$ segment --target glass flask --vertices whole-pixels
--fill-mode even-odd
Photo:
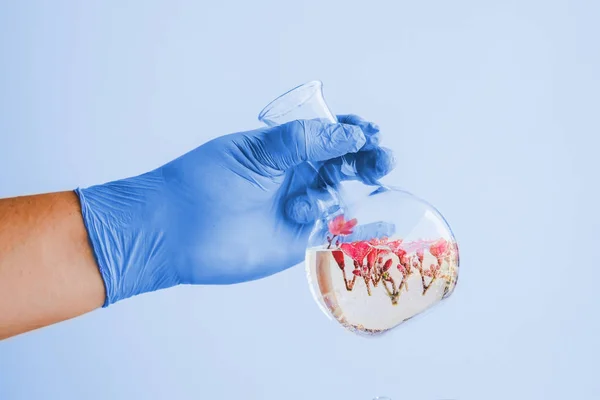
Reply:
[[[358,178],[355,165],[351,158],[342,158],[341,168],[345,176],[343,181],[331,179],[326,169],[317,163],[310,163],[319,179],[319,188],[315,190],[313,183],[306,183],[318,209],[318,215],[308,241],[305,260],[307,278],[313,297],[324,313],[350,331],[365,336],[381,335],[446,299],[453,293],[458,279],[459,257],[458,245],[450,227],[440,212],[424,200],[400,188],[379,182],[366,182]],[[320,118],[332,122],[338,121],[325,102],[321,81],[313,81],[294,88],[269,103],[259,115],[259,120],[270,127],[295,120]]]

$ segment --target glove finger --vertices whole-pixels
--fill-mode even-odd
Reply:
[[[324,120],[316,119],[314,120],[298,120],[287,123],[262,132],[259,141],[260,146],[255,146],[254,153],[259,160],[269,166],[282,171],[289,169],[306,161],[318,162],[327,160],[358,151],[366,142],[366,137],[360,127],[353,125],[338,123],[330,123]]]
[[[320,217],[321,210],[331,208],[337,206],[336,199],[329,191],[322,188],[314,188],[309,186],[302,192],[290,194],[284,206],[285,214],[289,220],[301,225],[312,224]]]
[[[358,177],[365,183],[376,184],[378,180],[389,174],[396,167],[396,160],[391,149],[382,147],[378,147],[372,150],[363,151],[356,154],[355,161],[355,166]]]
[[[378,125],[359,116],[354,114],[344,114],[336,116],[339,122],[345,124],[354,125],[360,127],[364,133],[367,140],[366,143],[361,150],[368,150],[376,147],[380,142],[380,130]]]
[[[367,120],[357,115],[353,114],[342,114],[336,116],[339,123],[354,125],[359,126],[365,133],[365,135],[371,135],[380,132],[379,126],[375,123],[371,121],[367,121]]]
[[[317,186],[336,186],[341,182],[347,180],[359,180],[366,184],[377,184],[377,181],[387,175],[395,168],[396,162],[393,152],[389,148],[378,147],[371,150],[361,151],[354,154],[350,154],[327,161],[320,167],[317,180]],[[345,174],[343,166],[344,160],[355,168],[356,172],[356,176],[349,175]]]
[[[343,173],[342,168],[343,161],[341,157],[329,160],[320,167],[318,175],[314,178],[306,179],[310,176],[314,176],[308,171],[298,175],[303,177],[302,186],[306,187],[309,192],[300,194],[296,193],[290,196],[286,203],[285,210],[288,218],[300,224],[313,223],[318,216],[319,208],[330,203],[332,199],[325,188],[336,189],[340,182],[347,180],[359,180],[368,185],[375,185],[379,184],[378,180],[391,172],[395,166],[395,159],[391,150],[386,148],[379,148],[372,150],[359,152],[355,154],[349,154],[343,157],[355,166],[358,176],[349,176]]]

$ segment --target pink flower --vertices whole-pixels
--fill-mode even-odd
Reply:
[[[331,252],[336,262],[340,268],[341,269],[343,270],[345,266],[344,254],[342,251],[338,250],[335,250]]]
[[[382,238],[374,238],[369,241],[369,243],[373,246],[381,246],[386,244],[388,240],[387,236]]]
[[[424,249],[421,248],[416,251],[416,253],[418,258],[421,263],[423,262],[424,256]]]
[[[353,242],[351,243],[342,243],[340,246],[341,250],[346,254],[351,257],[354,261],[360,265],[362,265],[363,262],[368,253],[373,249],[367,242]]]
[[[399,249],[395,254],[397,255],[400,260],[401,263],[406,264],[410,261],[408,260],[407,256],[407,252],[403,249]]]
[[[362,272],[358,269],[356,269],[352,271],[353,274],[360,277],[361,275],[362,277]]]
[[[392,252],[395,253],[401,249],[401,246],[403,241],[401,240],[397,240],[387,243],[387,245]]]
[[[377,249],[373,249],[368,253],[367,258],[367,263],[368,267],[373,267],[378,254]]]
[[[406,274],[407,273],[407,269],[406,269],[405,265],[401,264],[399,264],[398,263],[397,268],[402,274]]]
[[[431,277],[436,277],[440,270],[440,266],[436,264],[431,264],[428,270],[424,270],[423,273],[424,276]]]
[[[402,247],[403,241],[401,240],[396,240],[391,242],[390,243],[389,241],[388,246],[392,253],[393,253],[399,257],[401,263],[405,264],[407,261],[406,257],[407,253],[405,249]]]
[[[392,259],[388,259],[384,265],[382,269],[384,272],[389,270],[391,267],[392,263]]]
[[[411,241],[413,242],[404,243],[404,248],[407,252],[411,253],[419,250],[428,248],[431,241],[427,241],[420,239],[419,240]]]
[[[432,255],[437,258],[442,258],[446,255],[447,255],[450,249],[450,247],[448,243],[444,238],[440,238],[440,239],[433,243],[431,245],[429,250]]]
[[[345,220],[343,215],[339,215],[329,222],[328,227],[330,232],[335,236],[340,235],[340,236],[352,234],[352,229],[357,225],[357,220],[353,219],[348,221]]]

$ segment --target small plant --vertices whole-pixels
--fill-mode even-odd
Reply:
[[[339,238],[353,233],[353,229],[357,223],[357,219],[345,220],[344,216],[340,215],[333,219],[328,225],[331,236],[327,237],[328,244],[327,249],[332,249],[333,258],[342,272],[346,289],[352,292],[358,279],[363,279],[368,295],[372,296],[372,290],[381,287],[390,299],[392,304],[396,306],[403,290],[408,291],[408,278],[417,272],[420,276],[422,285],[422,295],[425,295],[435,282],[440,279],[445,279],[448,287],[455,280],[456,270],[450,267],[453,263],[453,258],[458,255],[456,245],[451,245],[444,237],[434,241],[421,240],[405,243],[402,239],[390,240],[386,237],[345,243],[341,243]],[[402,277],[398,283],[390,272],[394,264]],[[424,267],[427,252],[437,261]],[[442,274],[442,266],[445,261],[448,266],[449,272],[446,276]],[[348,277],[347,269],[351,270],[351,277]],[[347,257],[351,259],[351,264],[347,262]],[[347,263],[352,267],[347,268]]]
[[[357,220],[353,219],[348,221],[345,220],[343,215],[339,215],[331,221],[330,221],[328,225],[329,231],[333,236],[328,236],[327,239],[329,244],[327,248],[331,248],[334,239],[339,236],[343,236],[351,234],[353,232],[352,229],[357,225]],[[340,245],[339,244],[339,240],[336,240],[336,246]]]

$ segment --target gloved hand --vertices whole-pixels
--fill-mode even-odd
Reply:
[[[230,284],[262,278],[297,264],[303,259],[308,237],[314,224],[315,208],[305,194],[307,182],[318,182],[316,172],[306,161],[316,162],[331,173],[339,166],[339,157],[347,155],[355,160],[359,178],[368,181],[380,178],[394,168],[391,151],[379,147],[379,130],[375,125],[353,115],[339,116],[340,123],[333,124],[319,120],[301,120],[274,127],[227,135],[215,139],[155,170],[139,176],[77,190],[81,204],[83,218],[106,289],[105,307],[117,301],[136,295],[181,284]]]

